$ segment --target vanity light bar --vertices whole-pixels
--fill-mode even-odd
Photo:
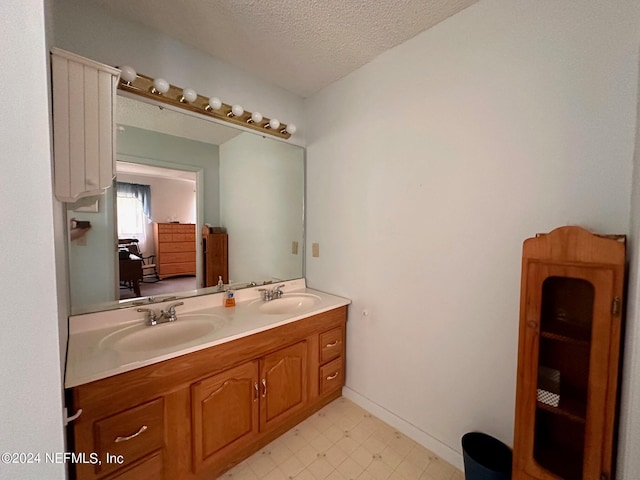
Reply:
[[[166,104],[220,120],[229,123],[255,130],[265,134],[287,139],[297,130],[294,124],[285,125],[276,120],[264,117],[258,112],[253,113],[246,111],[238,105],[228,105],[214,97],[208,98],[198,94],[193,89],[185,89],[170,84],[164,79],[156,79],[137,73],[130,67],[122,67],[123,72],[131,69],[131,74],[121,76],[119,85],[119,89]],[[215,106],[220,108],[212,108],[209,103],[215,99]]]

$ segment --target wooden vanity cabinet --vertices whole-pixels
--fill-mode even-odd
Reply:
[[[606,480],[612,478],[613,448],[618,375],[625,259],[624,238],[619,236],[597,236],[577,227],[564,227],[524,241],[523,256],[520,325],[513,469],[513,480]]]
[[[344,380],[345,330],[347,310],[345,306],[262,332],[159,363],[76,387],[72,389],[73,409],[83,408],[83,413],[73,424],[73,441],[76,453],[98,452],[103,465],[76,464],[77,479],[108,480],[162,479],[171,480],[215,478],[255,452],[340,395]],[[106,453],[122,455],[124,462],[105,465]],[[330,356],[326,357],[326,344],[334,344]],[[131,438],[114,442],[117,437]]]
[[[251,444],[261,432],[266,432],[283,423],[305,407],[307,400],[307,342],[303,341],[272,353],[258,360],[251,361],[196,383],[192,385],[192,407],[194,450],[194,471],[200,471],[203,467],[214,465],[231,452]]]

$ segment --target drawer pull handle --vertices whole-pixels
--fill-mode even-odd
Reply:
[[[336,340],[334,342],[326,344],[325,347],[326,348],[331,348],[337,346],[339,342],[340,341]]]
[[[336,378],[339,374],[339,373],[337,370],[335,373],[326,377],[326,380],[332,380]]]
[[[137,432],[129,436],[123,437],[119,436],[115,438],[114,442],[117,443],[127,441],[132,439],[138,436],[147,430],[149,428],[145,425],[143,425]]]
[[[266,397],[267,393],[267,383],[265,378],[263,378],[262,381],[263,391],[262,396],[263,398]]]

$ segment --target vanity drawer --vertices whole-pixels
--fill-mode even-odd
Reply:
[[[322,364],[341,355],[343,348],[343,327],[338,327],[320,334],[320,363]]]
[[[344,383],[344,369],[343,358],[339,357],[320,368],[320,381],[319,390],[320,394],[324,394],[342,386]]]
[[[94,423],[94,437],[95,447],[101,458],[102,464],[96,466],[96,472],[102,475],[127,466],[149,453],[162,448],[164,435],[164,400],[160,398],[135,407],[98,421]],[[106,463],[105,458],[107,453],[114,456],[123,455],[124,464],[114,463]]]
[[[140,461],[133,467],[124,471],[115,473],[115,474],[104,479],[105,480],[133,480],[150,479],[159,480],[163,478],[163,463],[161,454],[160,452]]]

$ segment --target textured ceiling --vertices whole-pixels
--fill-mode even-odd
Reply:
[[[367,63],[383,52],[407,40],[469,6],[479,0],[175,0],[93,0],[109,11],[133,21],[147,25],[262,79],[303,97],[307,97]]]

